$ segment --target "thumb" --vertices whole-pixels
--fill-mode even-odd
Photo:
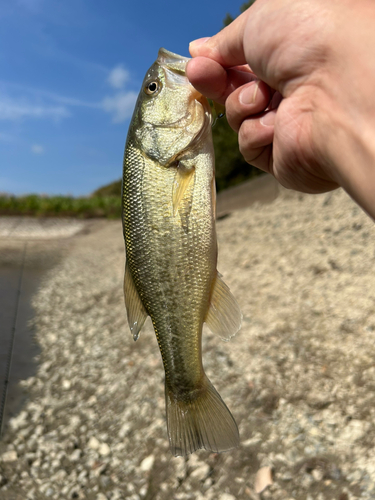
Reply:
[[[244,36],[244,32],[250,9],[248,9],[233,21],[233,22],[211,38],[205,38],[192,41],[189,46],[189,50],[192,57],[203,56],[214,60],[224,67],[231,67],[246,64],[243,44]]]

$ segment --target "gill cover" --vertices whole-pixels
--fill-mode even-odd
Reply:
[[[145,155],[164,166],[168,166],[172,163],[178,161],[187,148],[194,146],[194,141],[202,136],[204,130],[211,122],[211,111],[207,100],[191,86],[187,78],[185,72],[186,65],[189,59],[175,54],[164,49],[160,49],[157,59],[148,71],[144,79],[137,106],[135,134],[138,145]]]

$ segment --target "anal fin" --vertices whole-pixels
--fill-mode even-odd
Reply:
[[[140,331],[148,315],[142,303],[138,293],[135,287],[133,279],[127,262],[126,263],[125,270],[124,285],[124,289],[125,303],[127,312],[128,322],[131,332],[135,341],[138,339]]]
[[[213,284],[209,308],[205,321],[212,332],[218,334],[222,340],[228,341],[232,337],[234,336],[241,327],[242,315],[240,308],[236,300],[230,291],[229,287],[223,281],[218,272]]]

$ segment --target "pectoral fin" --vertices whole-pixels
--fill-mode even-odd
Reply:
[[[125,303],[127,312],[128,322],[131,332],[135,341],[138,339],[140,331],[148,315],[142,303],[138,293],[135,287],[133,279],[131,275],[129,267],[126,261],[124,283],[124,287]]]
[[[193,167],[188,169],[184,168],[184,166],[180,163],[176,170],[175,181],[174,179],[172,199],[173,197],[173,215],[176,216],[177,212],[187,190],[194,176],[195,169]]]
[[[213,286],[209,309],[205,321],[212,332],[218,334],[223,340],[227,341],[237,333],[241,326],[242,316],[239,306],[228,287],[217,273]]]

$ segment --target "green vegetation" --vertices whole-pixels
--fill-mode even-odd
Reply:
[[[43,217],[55,216],[62,217],[94,218],[94,217],[117,218],[121,217],[121,198],[118,196],[97,196],[76,198],[68,196],[53,196],[49,197],[34,195],[30,195],[19,197],[4,195],[0,195],[0,215],[29,215]]]
[[[94,197],[110,197],[114,196],[118,197],[121,196],[121,179],[120,179],[102,187],[93,192],[92,195]]]

